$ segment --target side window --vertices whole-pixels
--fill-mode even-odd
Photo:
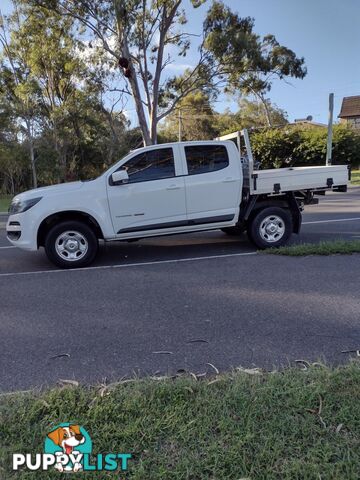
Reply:
[[[201,146],[185,146],[185,153],[187,162],[188,174],[192,175],[212,172],[226,168],[229,164],[228,154],[225,146],[221,145],[207,145]]]
[[[133,183],[147,181],[156,180],[175,176],[175,171],[173,149],[171,148],[161,148],[159,149],[153,150],[139,154],[128,161],[123,167],[127,172],[129,176],[129,183]]]

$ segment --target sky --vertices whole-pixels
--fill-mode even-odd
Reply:
[[[335,94],[334,120],[337,120],[343,96],[360,95],[360,58],[359,54],[360,44],[360,0],[225,0],[225,3],[242,16],[250,16],[255,18],[255,32],[262,36],[269,33],[274,34],[279,42],[305,58],[308,73],[304,80],[276,81],[269,95],[270,100],[286,111],[290,121],[312,115],[315,122],[327,123],[328,113],[328,98],[330,91]],[[201,33],[204,15],[210,4],[210,0],[198,9],[192,9],[189,0],[182,0],[189,20],[185,30],[192,33]],[[168,74],[181,72],[182,66],[196,64],[196,48],[192,48],[186,58],[181,58],[172,66],[168,67]],[[222,111],[228,108],[235,110],[234,100],[222,95],[215,105],[216,110]],[[7,14],[11,8],[11,0],[1,0],[1,11]],[[130,107],[127,115],[134,121],[135,112]]]

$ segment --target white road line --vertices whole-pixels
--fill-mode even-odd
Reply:
[[[355,221],[360,220],[360,217],[354,217],[356,218],[338,219],[333,219],[316,221],[304,222],[302,222],[302,225],[312,224],[329,223],[339,222],[350,221]]]
[[[228,254],[187,258],[166,260],[161,261],[143,262],[127,264],[121,264],[100,266],[90,267],[75,269],[66,269],[48,270],[42,271],[20,272],[0,273],[0,277],[15,276],[25,275],[42,274],[52,273],[73,272],[82,272],[92,270],[125,268],[143,266],[163,264],[178,263],[212,259],[217,258],[222,258],[244,256],[257,255],[259,252],[244,252],[242,253]]]
[[[1,246],[0,249],[4,249],[17,248],[15,246]]]

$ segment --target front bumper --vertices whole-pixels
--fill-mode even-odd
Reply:
[[[6,227],[7,238],[10,243],[15,246],[25,250],[34,251],[38,249],[37,240],[37,230],[32,220],[26,214],[26,212],[22,213],[16,214],[9,216]]]

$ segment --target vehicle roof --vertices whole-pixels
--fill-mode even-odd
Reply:
[[[201,140],[197,141],[190,141],[172,142],[157,144],[141,147],[131,150],[131,152],[146,150],[150,148],[160,148],[171,147],[175,145],[205,145],[214,143],[227,144],[234,144],[234,142],[227,140]]]

